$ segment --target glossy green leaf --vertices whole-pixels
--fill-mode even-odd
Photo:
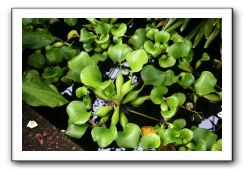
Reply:
[[[151,40],[155,40],[155,35],[158,31],[159,33],[159,30],[154,28],[152,28],[148,30],[146,34],[147,35],[145,36]]]
[[[39,73],[35,70],[30,70],[24,74],[22,78],[22,97],[23,99],[28,105],[36,107],[38,106],[57,107],[61,106],[68,103],[68,102],[57,90],[55,86],[50,87],[50,86],[43,81],[42,80],[39,76]]]
[[[128,81],[124,83],[121,87],[120,98],[120,100],[123,100],[121,99],[135,88],[137,84],[132,84],[132,80],[130,78]]]
[[[175,75],[173,71],[171,70],[166,70],[168,71],[164,72],[165,78],[164,85],[166,86],[170,86],[178,81],[178,77],[176,76]]]
[[[201,96],[217,91],[214,88],[217,82],[217,80],[213,74],[211,72],[207,71],[203,71],[201,74],[201,76],[195,81],[194,86],[196,93],[197,94]]]
[[[68,41],[73,38],[79,37],[79,35],[77,31],[76,30],[72,30],[68,33],[67,37],[67,41]]]
[[[176,114],[177,109],[179,105],[179,103],[178,98],[174,96],[171,96],[167,98],[167,104],[170,109],[171,110],[165,111],[163,111],[161,112],[162,116],[166,119],[168,119],[172,117]]]
[[[184,93],[175,93],[171,95],[177,97],[180,107],[181,106],[185,103],[186,99],[186,97]]]
[[[211,151],[222,151],[222,139],[219,139],[212,147]]]
[[[86,87],[84,86],[77,88],[75,92],[76,96],[76,97],[81,98],[83,96],[84,96],[88,95],[88,91]]]
[[[192,140],[193,138],[193,134],[192,130],[185,128],[181,130],[180,131],[180,138],[182,139],[182,143],[185,144],[186,144]]]
[[[130,102],[136,99],[141,91],[143,87],[143,85],[141,89],[132,91],[126,95],[126,96],[123,100],[123,104]]]
[[[129,122],[128,119],[123,111],[120,113],[119,122],[120,124],[123,128],[123,130],[128,123]]]
[[[98,39],[95,39],[95,42],[98,44],[102,44],[108,41],[109,39],[109,34],[104,34],[100,35]]]
[[[178,80],[178,84],[180,84],[183,88],[188,89],[186,88],[191,88],[191,87],[193,84],[195,80],[194,76],[190,73],[182,72],[180,75],[180,80]]]
[[[77,82],[80,82],[80,71],[69,70],[66,75],[65,77],[71,80],[73,80]]]
[[[190,62],[188,62],[180,61],[178,65],[178,69],[179,68],[185,71],[190,72],[192,71],[191,68]]]
[[[115,36],[119,37],[124,36],[125,32],[126,34],[127,28],[127,27],[125,23],[120,23],[122,24],[115,24],[113,28],[111,29],[111,33]]]
[[[107,115],[100,118],[98,125],[104,124],[110,119],[110,115],[108,113]]]
[[[113,61],[121,63],[121,62],[125,60],[127,54],[131,52],[133,50],[126,44],[118,44],[114,46],[110,46],[108,50],[108,54],[109,56]]]
[[[113,114],[111,118],[111,124],[112,126],[116,126],[119,121],[120,107],[118,106],[116,107],[115,108]]]
[[[116,127],[114,126],[110,126],[110,128],[94,127],[91,132],[92,138],[94,142],[98,142],[96,143],[100,146],[98,147],[104,148],[111,144],[117,137],[118,136]]]
[[[145,65],[141,71],[141,77],[144,82],[145,85],[150,85],[159,86],[163,84],[165,80],[165,73],[156,68],[152,65],[146,65],[146,67]]]
[[[182,140],[180,138],[180,131],[178,129],[174,128],[169,128],[167,129],[162,129],[158,131],[161,141],[162,145],[167,145],[171,143],[174,143],[180,145],[182,144]]]
[[[86,109],[91,109],[92,108],[92,104],[91,99],[89,96],[90,95],[85,95],[87,96],[83,96],[83,100],[82,100],[85,105]]]
[[[76,56],[77,50],[75,49],[70,48],[72,47],[62,46],[61,48],[63,52],[63,56],[65,60],[69,61],[70,60],[75,56]]]
[[[62,48],[53,48],[47,51],[46,52],[46,58],[48,63],[51,64],[56,64],[60,62],[62,62],[63,58],[63,52]]]
[[[162,53],[162,49],[160,48],[160,44],[154,44],[150,41],[146,41],[144,44],[144,49],[150,54],[154,57],[156,57],[160,54]]]
[[[138,147],[139,142],[141,133],[140,127],[137,125],[133,123],[128,123],[125,127],[123,131],[124,132],[118,132],[118,138],[116,140],[117,145],[120,147],[126,148],[130,148],[137,149]]]
[[[61,75],[61,68],[58,66],[56,66],[52,68],[47,67],[49,68],[45,68],[43,73],[42,76],[44,79],[49,79],[53,78],[58,77]]]
[[[216,102],[217,101],[221,101],[222,99],[219,95],[213,94],[209,93],[211,94],[204,95],[203,97],[208,100],[211,101]]]
[[[64,22],[69,26],[75,26],[77,24],[78,20],[77,18],[64,18]]]
[[[160,57],[159,60],[159,64],[162,68],[166,68],[174,66],[176,62],[176,61],[177,60],[172,57],[168,57],[165,55],[164,55]]]
[[[143,150],[147,150],[153,148],[157,148],[159,147],[161,143],[160,138],[157,134],[153,133],[149,134],[147,134],[141,137],[140,143],[143,149]]]
[[[146,40],[146,33],[145,29],[141,28],[140,28],[136,30],[133,36],[131,36],[128,42],[133,45],[134,50],[135,49],[139,49],[142,48]]]
[[[143,65],[147,63],[148,61],[148,57],[145,51],[141,49],[140,49],[133,51],[127,54],[126,56],[126,60],[130,67],[131,68],[131,72],[138,72],[142,69]]]
[[[168,90],[168,88],[164,86],[156,86],[151,90],[150,97],[151,99],[154,104],[161,104],[163,101],[163,95],[167,94]]]
[[[97,88],[102,84],[102,75],[100,71],[98,66],[94,65],[91,65],[84,67],[80,74],[80,79],[82,83],[90,87]]]
[[[174,57],[176,59],[180,57],[185,57],[189,54],[190,50],[190,46],[186,43],[182,42],[178,42],[176,43],[175,43],[168,48],[168,55]]]
[[[145,101],[150,99],[150,96],[142,96],[137,98],[131,102],[129,103],[132,105],[136,107],[142,105]]]
[[[111,100],[113,97],[114,95],[115,97],[115,88],[114,84],[112,80],[109,80],[102,82],[96,89],[101,91],[105,96]]]
[[[204,52],[202,55],[201,59],[196,62],[196,64],[195,69],[196,69],[200,66],[203,61],[209,61],[210,60],[210,56],[206,53]]]
[[[34,53],[27,58],[27,61],[28,65],[29,65],[35,68],[39,69],[43,67],[43,66],[46,62],[45,56],[40,53],[36,53],[38,52]]]
[[[170,34],[167,32],[163,30],[159,32],[156,32],[155,35],[155,42],[161,43],[162,41],[164,44],[168,44],[166,43],[168,42],[170,38]]]
[[[97,34],[108,34],[110,31],[112,26],[110,24],[104,23],[100,23],[96,25],[94,30],[96,33]]]
[[[22,47],[25,48],[38,49],[50,44],[53,42],[57,39],[56,37],[51,35],[48,31],[38,31],[34,32],[24,31],[22,33]]]
[[[86,123],[89,119],[91,115],[91,113],[89,112],[87,112],[85,104],[81,101],[73,101],[69,103],[66,109],[67,113],[69,117],[69,122],[75,124],[80,125]]]
[[[93,39],[94,37],[93,33],[88,31],[86,28],[82,28],[80,31],[80,37],[79,41],[81,42],[85,42],[84,43],[89,41]]]
[[[124,78],[122,72],[122,71],[121,69],[117,75],[115,82],[117,94],[120,98],[121,88],[124,83]]]
[[[77,71],[81,71],[84,68],[89,65],[92,65],[93,64],[91,58],[87,53],[82,51],[82,52],[69,61],[68,60],[68,65],[69,69]]]
[[[97,116],[102,117],[107,115],[113,108],[113,106],[102,106],[98,108],[95,114]]]
[[[78,125],[70,123],[68,123],[68,126],[66,130],[66,134],[71,137],[73,138],[80,139],[85,133],[88,127],[88,125],[86,124]]]
[[[185,127],[186,126],[186,122],[185,119],[177,119],[173,122],[173,126],[179,130]]]

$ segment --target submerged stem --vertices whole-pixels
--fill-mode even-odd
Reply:
[[[129,109],[127,109],[129,112],[142,116],[150,119],[155,121],[159,121],[159,120],[153,117],[143,114],[133,110]]]
[[[93,120],[89,119],[88,122],[91,126],[92,127],[96,127],[97,125]]]

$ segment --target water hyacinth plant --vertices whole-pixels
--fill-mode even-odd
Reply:
[[[89,140],[96,150],[111,147],[121,148],[122,150],[185,151],[222,151],[222,119],[216,115],[221,111],[222,97],[221,80],[222,76],[221,63],[221,19],[213,18],[209,19],[173,18],[124,19],[119,18],[26,18],[22,20],[23,29],[22,34],[23,62],[22,90],[23,102],[35,108],[44,107],[55,112],[55,108],[62,107],[67,114],[67,118],[65,124],[66,134],[71,138],[82,141],[84,134]],[[218,118],[218,122],[211,122],[211,127],[199,127],[202,121],[213,115]],[[71,97],[64,94],[63,89],[72,86]],[[215,109],[206,109],[206,105],[214,105]],[[103,103],[97,106],[97,102]]]

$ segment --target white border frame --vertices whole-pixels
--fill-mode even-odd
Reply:
[[[161,9],[157,8],[153,9],[123,9],[119,8],[101,9],[100,8],[96,9],[87,8],[83,9],[36,9],[32,8],[28,9],[23,9],[17,8],[12,10],[12,160],[15,161],[93,161],[231,161],[232,159],[232,87],[232,9]],[[112,18],[167,18],[222,18],[222,72],[223,70],[222,85],[223,96],[222,105],[223,130],[222,137],[222,146],[223,150],[214,152],[208,151],[175,151],[171,152],[149,151],[71,151],[22,151],[22,86],[22,22],[22,18],[94,18]]]

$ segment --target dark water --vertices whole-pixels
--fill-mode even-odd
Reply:
[[[221,102],[217,103],[207,101],[206,99],[200,98],[197,103],[195,111],[202,113],[198,114],[192,111],[186,109],[180,108],[172,120],[179,118],[184,118],[187,122],[187,127],[189,128],[194,125],[214,131],[216,130],[216,134],[221,138],[222,136],[222,129],[218,129],[221,127],[222,119],[218,117],[217,113],[221,112]],[[130,107],[132,109],[143,114],[151,116],[159,120],[157,122],[132,113],[126,114],[130,122],[137,123],[140,127],[145,126],[155,126],[155,124],[159,123],[161,119],[160,106],[154,104],[150,101],[146,101],[140,108]],[[66,111],[66,105],[61,107],[52,109],[44,107],[40,107],[34,108],[49,121],[61,130],[66,130],[68,123],[68,117]],[[80,30],[83,24],[87,24],[87,21],[83,19],[79,19],[79,23],[74,27],[69,27],[63,22],[55,23],[48,28],[52,34],[65,40],[69,31],[73,29]],[[103,80],[114,79],[119,71],[119,67],[108,58],[105,62],[100,62],[99,67],[103,75]],[[94,151],[99,150],[96,143],[94,143],[91,137],[91,128],[88,128],[84,136],[80,139],[71,139],[86,150]],[[68,85],[60,84],[56,84],[59,90],[69,101],[76,100],[75,93],[76,88],[80,87],[82,85],[77,83],[73,83]],[[219,86],[222,86],[222,71],[216,71],[212,65],[213,59],[208,62],[203,63],[197,72],[193,72],[194,76],[197,78],[203,70],[209,70],[217,77]],[[120,19],[121,22],[127,23],[129,22],[127,34],[129,36],[133,34],[135,30],[141,27],[145,27],[147,20],[142,18],[140,19],[134,19],[131,23],[129,19]],[[210,54],[211,58],[215,58],[220,59],[219,46],[221,42],[218,36],[215,41],[213,41],[206,53]],[[194,51],[194,58],[192,62],[193,66],[197,60],[201,58],[202,54],[207,50],[203,50],[204,40],[202,40]],[[106,105],[107,103],[96,97],[91,91],[92,104],[93,102],[92,111],[95,112],[98,107]],[[183,89],[177,85],[173,85],[169,87],[169,92],[167,96],[177,92],[190,93],[192,91]],[[26,56],[30,55],[34,51],[30,50],[23,50],[23,72],[27,66],[25,60]],[[149,95],[152,88],[151,86],[145,86],[139,95]],[[112,151],[119,151],[124,150],[117,147],[115,143],[112,143],[107,150]],[[140,75],[139,73],[135,73],[133,78],[134,82],[141,82]],[[199,22],[199,19],[193,19],[188,26],[195,25]],[[82,46],[76,38],[73,43],[82,50]],[[163,70],[154,60],[150,60],[149,64],[153,64],[160,69]],[[126,81],[129,75],[128,71],[123,71],[124,76]],[[125,70],[128,69],[128,64],[124,63],[121,67]],[[176,75],[182,71],[177,68],[173,69]],[[193,102],[187,96],[188,100],[185,102]],[[189,32],[183,32],[182,36],[186,35]],[[122,40],[127,41],[127,36]],[[136,89],[138,89],[142,86],[138,85]],[[117,129],[121,131],[121,128]]]

